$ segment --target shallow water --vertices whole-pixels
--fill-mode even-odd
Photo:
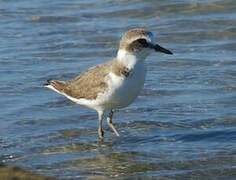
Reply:
[[[0,5],[0,102],[1,106],[0,119],[0,160],[5,163],[12,164],[31,169],[41,174],[52,175],[63,179],[88,178],[106,178],[110,177],[125,178],[160,178],[187,179],[192,178],[201,179],[220,178],[235,179],[236,175],[236,70],[236,0],[192,0],[146,1],[136,0],[131,2],[126,0],[116,1],[106,0],[70,1],[63,0],[51,1],[47,0],[35,1],[15,1],[1,0]],[[42,87],[44,81],[51,78],[60,79],[69,79],[85,69],[95,64],[103,62],[116,55],[119,38],[123,32],[131,28],[140,26],[148,28],[157,35],[156,41],[175,52],[173,56],[158,54],[151,55],[146,62],[148,70],[145,86],[138,99],[130,106],[115,113],[114,121],[122,137],[118,138],[106,127],[105,139],[103,143],[97,141],[97,116],[95,112],[78,106],[59,95]]]

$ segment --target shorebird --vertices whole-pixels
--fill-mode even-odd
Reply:
[[[98,114],[98,135],[102,140],[104,133],[102,123],[106,113],[107,115],[107,122],[109,126],[118,137],[120,135],[114,126],[112,120],[114,110],[126,107],[133,102],[138,95],[144,84],[146,73],[146,69],[144,61],[152,52],[161,52],[167,54],[173,54],[170,50],[166,49],[155,43],[153,33],[147,30],[140,28],[135,28],[124,33],[120,41],[117,56],[111,60],[101,64],[99,64],[91,68],[72,79],[67,81],[55,80],[48,80],[44,87],[49,88],[66,97],[77,104],[96,110]]]

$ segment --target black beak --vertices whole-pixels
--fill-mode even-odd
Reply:
[[[157,44],[153,45],[151,45],[152,48],[156,50],[154,51],[161,52],[167,54],[168,54],[172,55],[173,53],[169,50],[164,48]]]

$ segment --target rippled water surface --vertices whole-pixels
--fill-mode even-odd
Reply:
[[[52,175],[63,179],[90,178],[107,178],[111,177],[124,178],[161,178],[186,179],[190,178],[203,179],[236,179],[236,49],[236,0],[230,0],[174,0],[146,1],[136,0],[132,1],[124,0],[117,1],[107,0],[103,1],[93,0],[84,1],[50,0],[38,0],[26,1],[0,0],[0,102],[1,106],[0,117],[0,161],[8,164],[12,164],[31,169],[41,174]],[[147,59],[146,63],[148,70],[145,86],[137,100],[127,108],[120,110],[115,114],[114,121],[122,137],[117,138],[106,126],[105,142],[98,142],[97,133],[97,116],[95,112],[74,104],[63,97],[42,87],[43,83],[49,78],[64,79],[69,79],[92,65],[103,62],[116,55],[119,39],[123,32],[134,27],[145,27],[154,32],[157,36],[156,40],[162,45],[172,50],[174,55],[153,54]]]

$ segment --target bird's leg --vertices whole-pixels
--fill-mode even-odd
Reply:
[[[103,116],[104,112],[102,111],[98,111],[98,134],[100,139],[103,139],[104,135],[104,132],[102,126]]]
[[[111,110],[107,118],[107,122],[109,126],[113,131],[116,135],[116,136],[120,136],[116,129],[115,128],[112,122],[112,119],[114,111],[112,110]]]

